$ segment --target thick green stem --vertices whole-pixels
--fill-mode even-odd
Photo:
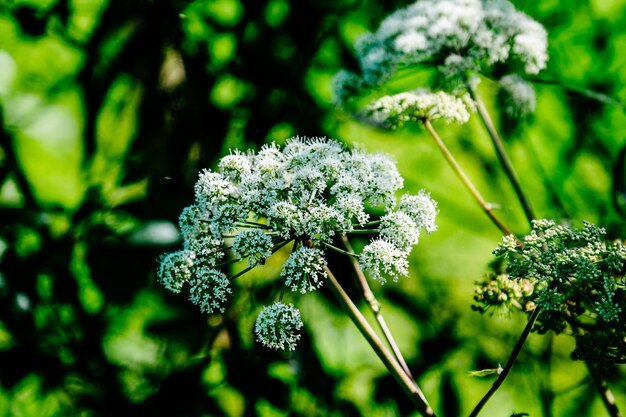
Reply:
[[[622,417],[615,400],[615,398],[606,381],[595,366],[587,360],[584,360],[585,364],[588,370],[594,384],[608,412],[611,417]],[[583,333],[581,324],[570,319],[568,322],[575,336],[576,337],[580,337]]]
[[[611,417],[622,417],[615,400],[615,398],[606,381],[598,372],[592,364],[585,360],[586,365],[598,392],[608,412]]]
[[[392,350],[396,358],[408,376],[413,379],[413,377],[405,360],[391,332],[388,327],[384,318],[381,312],[381,305],[375,297],[361,268],[356,257],[351,257],[352,264],[360,284],[363,291],[364,297],[371,309],[384,336]],[[342,235],[342,241],[348,252],[354,254],[352,247],[346,235]]]
[[[470,88],[469,90],[475,103],[480,117],[488,132],[494,146],[500,163],[513,187],[519,201],[522,206],[523,210],[529,223],[536,218],[529,201],[526,197],[521,187],[516,173],[505,149],[501,138],[497,131],[493,122],[484,104],[474,89]]]
[[[428,119],[424,119],[423,123],[427,130],[433,138],[437,145],[449,164],[465,186],[487,215],[496,226],[501,231],[506,235],[511,235],[512,233],[494,214],[491,207],[483,198],[479,192],[465,173],[445,144],[439,136]]]
[[[521,351],[524,344],[540,312],[540,308],[536,307],[532,313],[524,329],[517,342],[502,371],[498,376],[489,390],[472,411],[469,417],[476,417],[485,405],[502,384],[508,375]]]
[[[402,367],[376,334],[327,266],[324,267],[330,289],[356,326],[386,367],[390,373],[400,385],[405,393],[416,407],[422,416],[429,417],[435,416],[435,413],[428,403],[423,393],[419,387],[404,371]]]

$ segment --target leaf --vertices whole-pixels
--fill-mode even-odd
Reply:
[[[484,377],[495,374],[499,375],[503,370],[499,364],[498,368],[486,369],[475,371],[471,371],[467,374],[472,377]]]

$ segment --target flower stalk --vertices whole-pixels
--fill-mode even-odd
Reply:
[[[520,184],[516,173],[504,146],[501,138],[484,104],[477,93],[474,88],[468,88],[476,107],[478,113],[490,137],[495,149],[499,161],[513,188],[522,207],[527,220],[530,224],[535,218],[534,213],[529,201],[526,197]]]
[[[594,383],[606,409],[611,417],[623,417],[617,405],[614,395],[608,386],[606,381],[598,372],[593,365],[587,359],[585,363]]]
[[[475,407],[469,416],[470,417],[477,417],[484,406],[499,388],[507,377],[511,370],[524,345],[541,310],[540,307],[536,307],[532,313],[515,346],[504,367],[491,387]]]
[[[423,124],[434,140],[447,161],[461,181],[471,194],[474,199],[481,207],[485,213],[496,227],[505,235],[512,235],[512,232],[497,218],[493,212],[491,205],[486,202],[454,157],[438,134],[428,119],[423,119]]]
[[[327,266],[323,267],[331,290],[348,315],[380,359],[411,401],[417,408],[421,415],[425,417],[434,417],[435,413],[420,388],[413,379],[408,376],[398,361],[393,355],[384,345],[365,318],[361,313]]]
[[[363,293],[365,299],[374,315],[381,330],[394,355],[402,367],[404,371],[409,377],[413,379],[411,372],[392,334],[387,325],[381,310],[381,305],[376,298],[370,287],[364,274],[356,258],[351,257],[351,261]],[[354,252],[347,236],[343,235],[342,238],[342,242],[349,253],[354,253]]]

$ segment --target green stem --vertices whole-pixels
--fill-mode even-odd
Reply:
[[[428,403],[423,393],[417,384],[406,374],[401,366],[392,354],[387,349],[355,305],[327,266],[325,266],[324,270],[326,274],[330,289],[356,326],[394,378],[400,385],[405,393],[416,407],[422,416],[427,417],[434,417],[435,413]]]
[[[585,364],[596,388],[608,412],[611,417],[622,417],[622,416],[616,403],[615,398],[606,381],[595,366],[587,360],[584,360]],[[580,337],[585,331],[581,329],[583,325],[569,318],[568,323],[572,329],[575,337]]]
[[[251,270],[257,266],[255,265],[248,267],[241,271],[231,277],[230,276],[230,281],[234,281],[237,278],[243,275]]]
[[[376,298],[370,287],[366,278],[356,258],[351,258],[352,264],[357,276],[362,289],[364,297],[373,313],[385,338],[397,360],[400,364],[407,375],[414,380],[409,368],[391,332],[388,327],[384,318],[381,312],[381,305]],[[346,235],[342,235],[342,241],[348,252],[354,253],[353,249]]]
[[[230,265],[238,262],[246,258],[233,258],[218,264],[214,266],[217,268],[218,268]]]
[[[503,369],[489,390],[479,402],[471,413],[469,417],[476,417],[484,406],[498,389],[502,384],[508,375],[521,351],[524,344],[529,335],[534,324],[540,312],[540,308],[536,307],[529,318],[529,319]]]
[[[522,207],[528,222],[531,223],[535,216],[529,201],[526,197],[521,187],[516,173],[505,149],[501,138],[497,131],[493,122],[484,104],[474,89],[468,88],[473,99],[481,119],[485,127],[488,132],[496,151],[499,161],[505,172],[513,188]]]
[[[374,234],[379,232],[379,229],[358,229],[347,232],[345,233],[349,234]]]
[[[586,360],[585,363],[591,376],[595,386],[608,412],[611,417],[622,417],[622,416],[616,403],[615,398],[606,381],[589,361]]]
[[[286,284],[285,286],[285,280],[282,280],[281,290],[279,298],[279,301],[282,302],[284,296]],[[293,244],[292,249],[290,254],[292,254],[297,250],[299,243],[300,243],[298,239],[295,239]]]
[[[271,227],[266,224],[255,222],[249,221],[246,221],[242,222],[236,222],[236,224],[240,227],[252,227],[256,228],[271,229],[269,228]]]
[[[323,245],[328,248],[334,251],[347,256],[354,259],[358,258],[359,257],[355,253],[343,250],[333,245],[326,243],[322,242]]]
[[[230,259],[226,261],[216,265],[216,267],[222,267],[239,262],[247,258],[245,257],[243,258],[236,258]],[[273,254],[288,243],[290,242],[290,240],[286,240],[276,245],[272,248],[272,254]],[[254,268],[256,265],[255,266],[247,268],[244,270],[238,273],[234,276],[230,278],[231,281],[235,279]]]
[[[512,233],[494,214],[491,207],[483,198],[472,182],[467,176],[452,154],[437,133],[428,119],[424,119],[423,123],[427,130],[433,138],[442,153],[454,171],[471,194],[494,224],[501,231],[506,235],[512,235]]]
[[[279,250],[280,249],[284,246],[288,244],[291,240],[286,240],[282,242],[275,245],[272,249],[272,254]]]
[[[362,225],[364,227],[379,225],[381,222],[381,220],[373,220],[375,221],[371,221]]]
[[[543,417],[553,417],[553,404],[555,395],[551,385],[552,360],[551,362],[552,355],[554,334],[550,332],[546,335],[547,341],[542,351],[541,359],[542,365],[541,365],[543,377],[540,382],[540,395],[543,413]]]

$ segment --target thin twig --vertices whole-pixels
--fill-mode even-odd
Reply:
[[[536,218],[529,201],[526,197],[521,187],[516,173],[505,149],[501,138],[484,104],[474,89],[469,88],[470,93],[476,105],[476,107],[495,148],[499,161],[513,187],[519,201],[522,206],[523,210],[529,223]]]
[[[385,338],[392,350],[395,356],[407,375],[412,379],[414,379],[406,362],[391,332],[388,327],[384,318],[381,312],[381,305],[375,297],[361,268],[356,258],[351,257],[351,261],[362,289],[364,297],[373,313]],[[348,252],[354,255],[354,251],[346,235],[342,235],[342,241]]]
[[[494,214],[491,207],[483,198],[471,181],[464,172],[452,154],[437,133],[428,119],[424,119],[423,123],[427,130],[433,138],[446,159],[462,182],[495,225],[506,235],[512,235],[512,233]]]
[[[332,250],[336,252],[347,256],[350,258],[355,258],[357,255],[353,252],[342,250],[342,249],[330,244],[323,242],[321,243],[327,248]]]
[[[521,351],[524,344],[540,312],[540,308],[536,307],[532,313],[512,352],[507,361],[502,371],[498,376],[489,390],[476,406],[469,417],[476,417],[484,406],[498,389],[502,384],[508,375]]]
[[[395,358],[384,345],[363,316],[327,266],[325,266],[324,270],[326,274],[330,289],[356,326],[394,378],[400,385],[409,398],[416,407],[422,416],[429,417],[434,417],[435,414],[418,385],[405,373],[401,366]]]

